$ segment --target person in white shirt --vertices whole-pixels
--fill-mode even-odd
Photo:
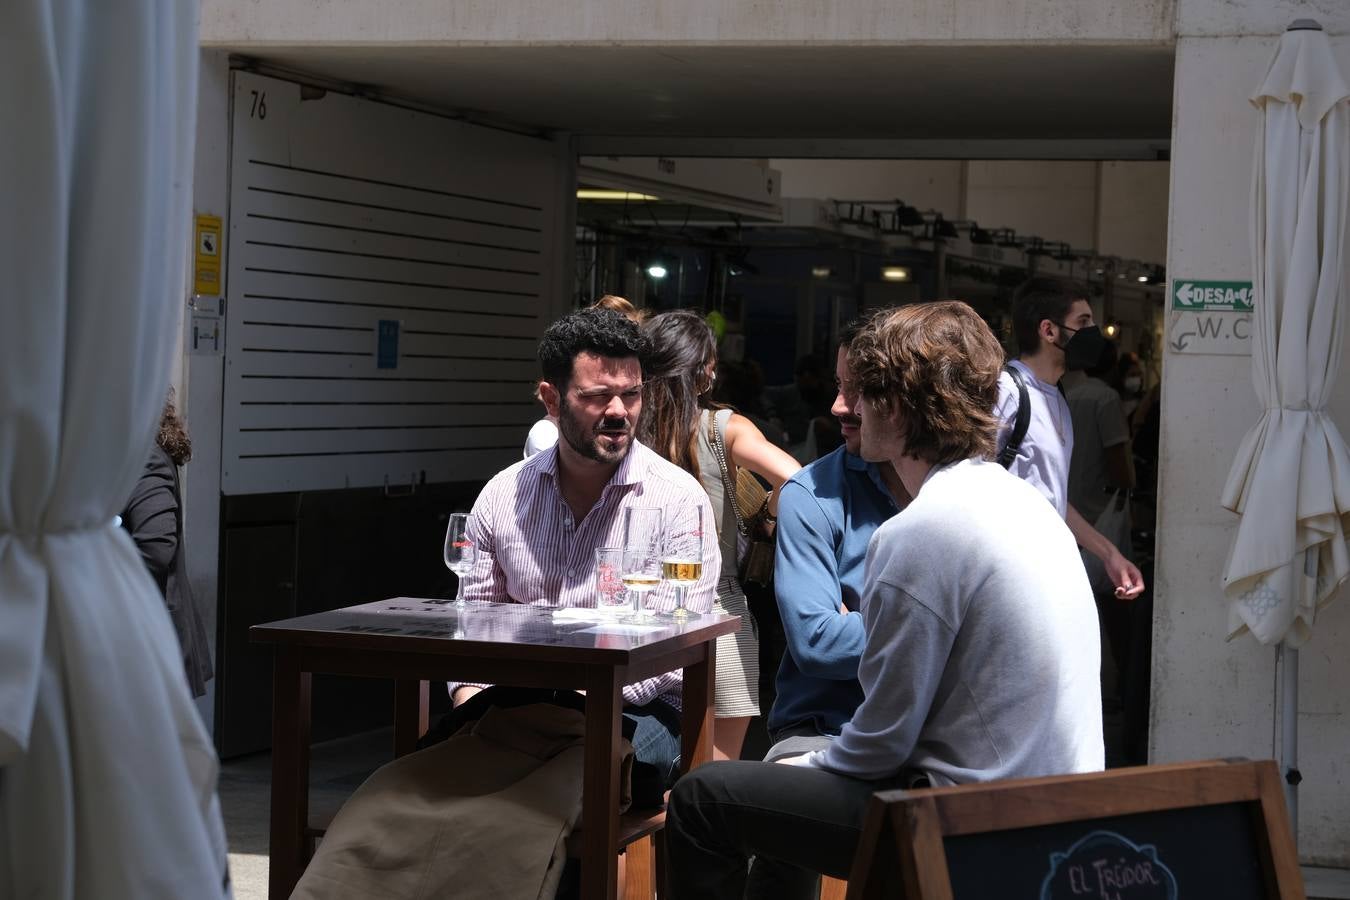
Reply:
[[[1145,589],[1142,573],[1068,501],[1068,484],[1074,437],[1071,410],[1057,386],[1067,370],[1083,370],[1096,364],[1105,340],[1096,324],[1084,289],[1047,278],[1034,278],[1019,287],[1013,302],[1013,323],[1020,356],[1009,365],[1018,370],[1026,385],[1031,408],[1030,424],[1008,470],[1035,486],[1064,518],[1078,545],[1101,560],[1118,599],[1134,599]],[[1011,434],[1020,404],[1019,392],[1011,374],[1001,374],[995,414],[1002,424],[999,445],[1001,451]]]
[[[892,464],[913,501],[876,530],[869,545],[861,610],[866,638],[857,674],[865,698],[829,748],[771,763],[713,762],[683,777],[672,790],[666,824],[671,900],[739,898],[744,894],[748,858],[767,858],[837,877],[847,877],[871,794],[876,790],[1094,771],[1104,766],[1097,642],[1081,639],[1098,627],[1094,603],[1073,537],[1060,515],[1029,485],[993,462],[998,426],[993,409],[1004,354],[987,325],[964,303],[952,301],[903,307],[875,319],[852,343],[849,356],[858,388],[862,458]],[[799,891],[779,890],[782,897],[813,896],[807,880]]]

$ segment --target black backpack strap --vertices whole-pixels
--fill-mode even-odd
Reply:
[[[997,456],[997,460],[1005,469],[1010,467],[1015,459],[1028,430],[1031,414],[1030,398],[1023,374],[1015,366],[1008,364],[1005,369],[1012,379],[1018,390],[1018,408],[1013,428],[1007,442]]]

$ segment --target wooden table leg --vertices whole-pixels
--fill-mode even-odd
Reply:
[[[588,668],[586,680],[586,713],[583,788],[581,871],[581,896],[590,900],[615,900],[617,893],[618,806],[620,765],[620,719],[622,707],[621,688],[626,673],[623,668],[593,666]]]
[[[308,814],[308,788],[311,700],[311,674],[300,669],[299,650],[282,646],[277,648],[274,666],[273,704],[271,811],[269,847],[269,897],[275,900],[289,898],[307,863],[305,836]]]
[[[396,680],[394,687],[394,756],[401,757],[416,750],[418,741],[429,728],[429,681]]]
[[[703,662],[685,667],[683,671],[682,706],[682,746],[681,769],[685,773],[713,759],[715,641],[708,641],[705,645],[707,652],[706,658]]]

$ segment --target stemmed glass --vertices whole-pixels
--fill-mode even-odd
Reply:
[[[688,587],[698,581],[702,575],[704,531],[703,509],[700,504],[693,507],[693,519],[691,531],[675,532],[673,527],[667,536],[662,559],[663,579],[675,584],[677,607],[669,613],[673,618],[684,619],[694,614],[684,605]]]
[[[457,577],[457,593],[453,604],[458,608],[464,608],[466,603],[464,596],[464,579],[472,570],[478,558],[477,546],[470,536],[474,523],[474,517],[467,513],[454,513],[450,515],[444,545],[444,560],[446,565]]]
[[[634,507],[625,508],[623,531],[623,547],[622,582],[632,595],[633,615],[638,618],[650,617],[650,613],[645,609],[645,595],[659,586],[661,579],[661,510],[657,507]]]

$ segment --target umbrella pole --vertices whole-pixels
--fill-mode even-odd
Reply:
[[[1290,817],[1291,829],[1296,847],[1298,835],[1298,786],[1302,778],[1298,768],[1298,693],[1299,651],[1285,641],[1280,644],[1281,680],[1281,766],[1285,779],[1284,789]]]

